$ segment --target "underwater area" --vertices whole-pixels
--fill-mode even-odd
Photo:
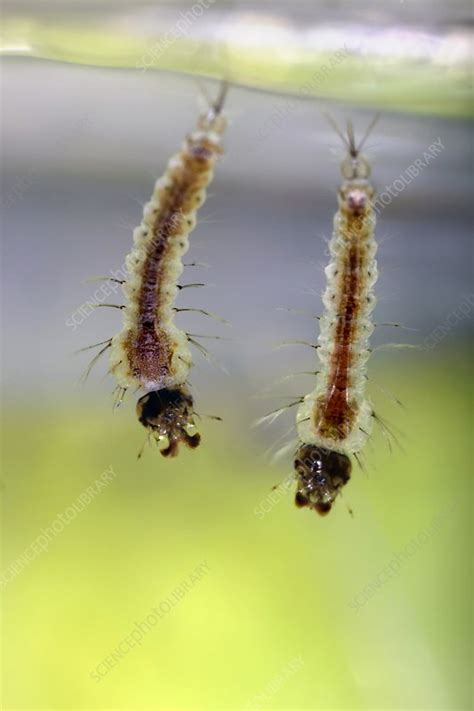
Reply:
[[[295,710],[466,710],[472,708],[472,310],[472,34],[469,3],[276,1],[100,2],[8,0],[4,3],[2,39],[2,305],[2,707],[6,709],[155,709],[160,711]],[[153,185],[196,122],[204,87],[214,96],[223,77],[231,83],[224,108],[229,121],[221,157],[184,261],[208,265],[184,270],[183,282],[206,282],[206,288],[182,290],[177,305],[217,313],[229,326],[190,312],[177,315],[178,327],[221,339],[202,341],[223,368],[195,353],[190,380],[198,411],[223,418],[198,420],[202,445],[169,461],[150,445],[137,460],[146,435],[135,415],[136,396],[131,392],[115,410],[106,356],[96,364],[85,383],[78,381],[95,351],[75,352],[114,335],[122,327],[120,310],[92,307],[105,299],[94,277],[120,272]],[[324,113],[343,126],[349,118],[360,137],[378,111],[381,115],[364,148],[378,194],[387,196],[377,215],[378,269],[368,393],[395,437],[391,444],[377,427],[335,508],[325,518],[294,506],[293,451],[274,457],[277,448],[293,437],[294,407],[268,427],[254,427],[255,420],[315,387],[311,374],[273,385],[284,375],[317,370],[317,354],[308,347],[275,348],[287,340],[315,342],[342,160],[345,148]],[[120,305],[118,288],[104,300]]]

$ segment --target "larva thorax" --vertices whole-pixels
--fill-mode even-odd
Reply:
[[[334,220],[334,230],[330,245],[331,262],[326,268],[327,286],[322,298],[326,312],[321,318],[318,345],[320,368],[316,377],[316,388],[302,401],[297,414],[297,428],[301,444],[295,456],[295,468],[298,480],[296,502],[298,506],[309,506],[322,514],[329,511],[337,495],[350,477],[351,465],[349,455],[358,452],[363,446],[372,429],[372,406],[365,396],[366,363],[370,354],[368,341],[373,329],[370,316],[375,303],[373,287],[377,277],[377,268],[375,259],[376,245],[374,238],[375,215],[373,205],[375,192],[369,180],[370,166],[349,135],[347,143],[349,151],[341,166],[343,181],[338,193],[338,208]]]
[[[195,447],[199,442],[199,435],[189,434],[194,430],[193,401],[186,384],[192,361],[187,334],[174,324],[176,310],[174,303],[179,288],[178,280],[183,270],[182,258],[189,248],[188,236],[196,224],[196,212],[206,199],[206,188],[212,179],[215,164],[222,152],[221,138],[226,126],[226,118],[221,114],[223,95],[221,99],[199,118],[196,131],[187,136],[180,151],[170,160],[165,175],[156,182],[151,199],[145,206],[141,225],[134,230],[134,246],[126,261],[128,277],[123,287],[126,302],[123,312],[123,330],[112,339],[110,362],[110,368],[123,391],[133,386],[146,392],[137,405],[139,420],[159,441],[168,436],[169,446],[161,453],[175,455],[179,440]]]

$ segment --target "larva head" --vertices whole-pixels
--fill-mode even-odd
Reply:
[[[196,448],[200,442],[200,435],[195,432],[193,400],[187,389],[182,386],[174,388],[165,388],[147,393],[137,401],[137,412],[138,418],[142,425],[151,432],[158,442],[167,441],[167,447],[161,450],[162,456],[177,456],[179,449],[179,444],[183,443],[192,448]]]
[[[350,460],[346,455],[318,446],[307,444],[302,444],[297,451],[294,464],[297,477],[297,490],[295,498],[295,502],[298,507],[303,507],[307,506],[321,515],[327,514],[331,509],[332,505],[340,491],[350,478],[351,466]]]

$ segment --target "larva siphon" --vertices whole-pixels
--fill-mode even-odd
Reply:
[[[366,366],[370,353],[368,345],[374,326],[371,319],[371,313],[375,305],[374,285],[377,279],[374,197],[375,191],[370,181],[370,166],[366,157],[361,154],[361,148],[374,124],[374,120],[361,141],[356,145],[352,124],[348,123],[346,137],[337,129],[347,148],[348,153],[341,165],[342,183],[338,193],[338,209],[334,218],[334,231],[328,247],[332,258],[325,270],[327,283],[323,298],[325,312],[320,318],[320,330],[317,348],[320,363],[314,390],[302,399],[297,410],[296,421],[299,443],[294,462],[297,484],[295,502],[298,507],[308,507],[322,514],[327,514],[342,488],[349,481],[351,470],[350,454],[356,457],[370,436],[375,415],[371,403],[366,394]]]
[[[179,310],[174,304],[180,286],[177,281],[183,270],[182,258],[189,248],[188,237],[196,224],[196,213],[205,200],[207,187],[212,179],[216,163],[222,152],[222,138],[227,122],[222,112],[227,86],[223,83],[217,100],[209,105],[208,111],[199,117],[196,130],[187,136],[180,151],[170,160],[164,175],[156,182],[151,199],[145,204],[142,222],[133,232],[134,245],[126,260],[128,275],[122,286],[126,304],[122,307],[123,329],[108,342],[103,351],[110,349],[110,371],[117,379],[120,403],[129,387],[144,391],[137,403],[137,414],[140,422],[157,442],[166,446],[160,452],[165,456],[176,456],[181,442],[194,449],[200,442],[200,435],[196,432],[194,405],[187,380],[192,363],[190,343],[195,343],[191,336],[178,328],[173,319]]]

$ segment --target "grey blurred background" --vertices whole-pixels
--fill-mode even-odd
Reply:
[[[131,245],[131,229],[140,222],[142,207],[151,193],[153,182],[194,124],[199,106],[199,89],[193,79],[167,73],[99,69],[11,59],[3,65],[3,202],[4,373],[9,395],[18,396],[32,387],[46,397],[72,387],[86,357],[71,358],[71,352],[112,335],[120,326],[120,312],[100,308],[73,331],[65,321],[92,296],[99,284],[84,284],[85,279],[120,268]],[[214,310],[232,322],[232,331],[197,317],[181,320],[199,333],[220,334],[233,340],[211,343],[211,349],[225,363],[239,387],[250,393],[273,371],[299,370],[305,355],[292,351],[270,352],[276,342],[290,338],[315,339],[316,328],[311,319],[277,311],[277,306],[319,312],[324,279],[321,267],[327,260],[327,244],[336,204],[341,144],[321,112],[328,109],[340,123],[350,116],[360,134],[375,113],[318,101],[292,98],[292,110],[284,110],[288,97],[233,87],[226,105],[231,121],[225,142],[226,150],[191,242],[190,258],[210,263],[210,269],[187,269],[183,281],[209,281],[209,289],[184,291],[180,304]],[[419,330],[418,334],[383,331],[380,340],[421,342],[471,291],[472,163],[472,135],[466,121],[383,114],[366,146],[378,190],[391,183],[439,137],[445,148],[380,214],[377,233],[380,244],[377,321],[396,321]],[[206,364],[197,377],[214,383],[219,391],[230,383]],[[469,318],[456,324],[456,339],[468,336]],[[100,383],[102,364],[93,375],[93,394],[111,383]],[[276,112],[283,116],[278,126],[268,128],[268,119]],[[265,141],[258,141],[259,132],[265,125]],[[120,294],[108,301],[120,303]]]

